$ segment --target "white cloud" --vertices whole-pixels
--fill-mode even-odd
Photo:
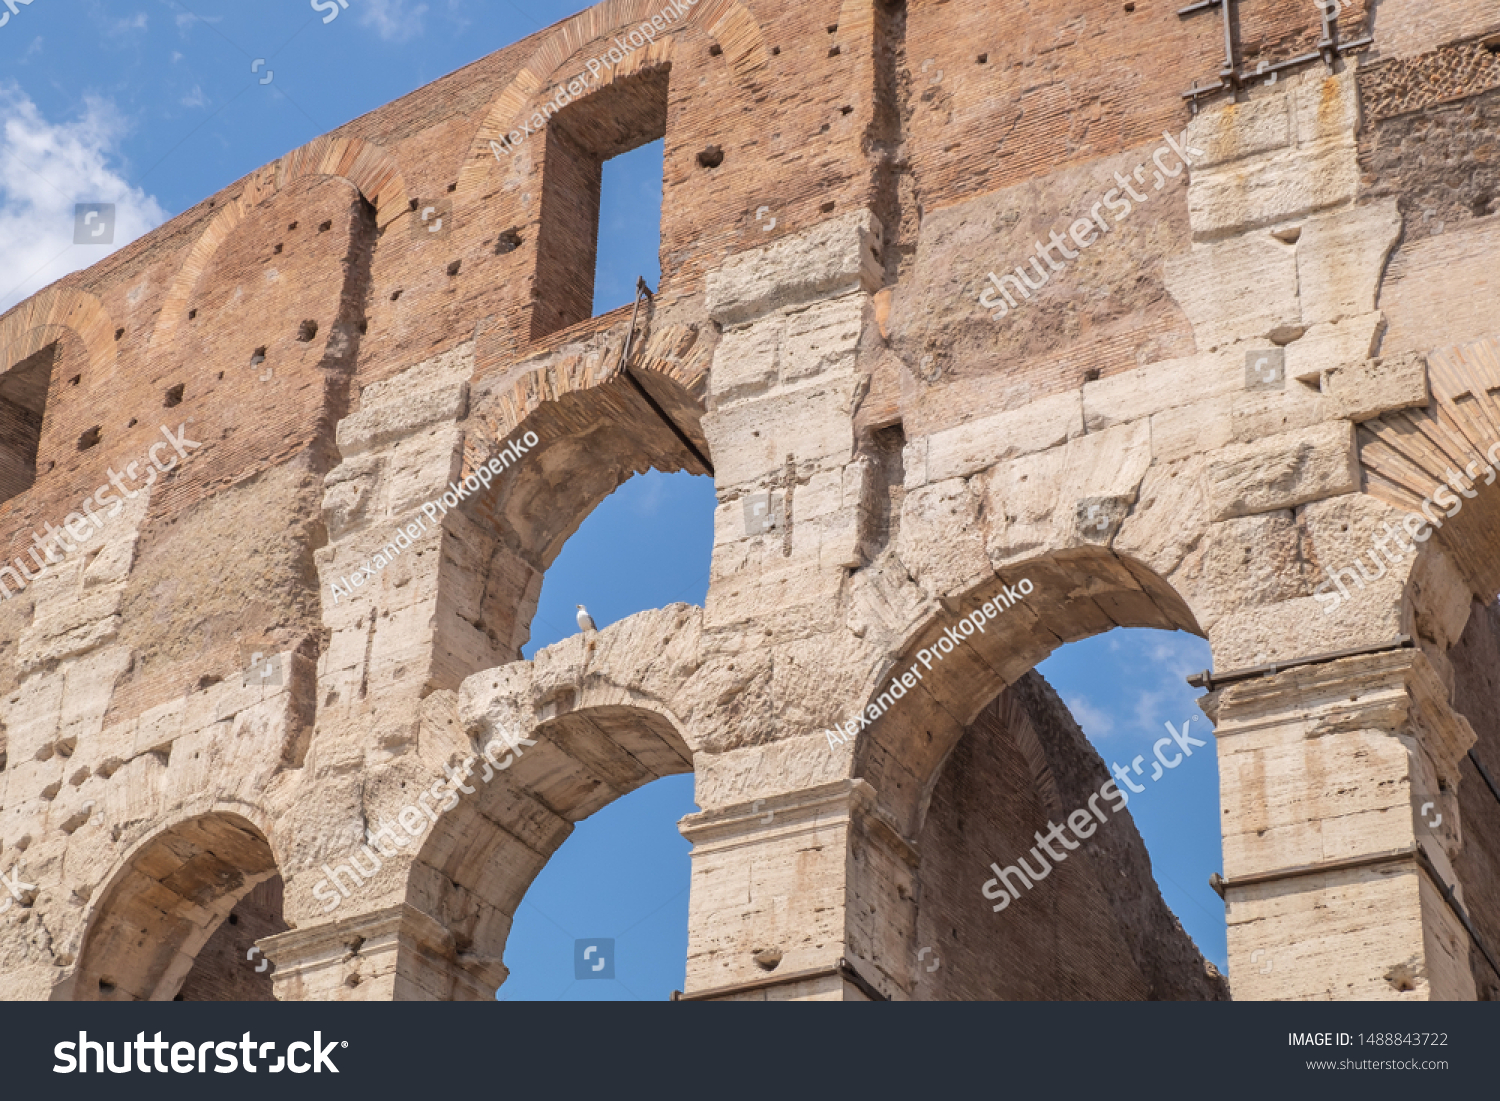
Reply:
[[[195,84],[191,93],[181,99],[181,104],[186,107],[201,107],[207,105],[208,101],[206,96],[199,85]]]
[[[109,165],[127,128],[122,116],[107,101],[91,98],[85,101],[85,113],[75,121],[53,124],[46,120],[29,97],[13,82],[0,84],[0,223],[0,313],[68,273],[88,266],[167,220],[168,215],[155,198],[130,184]],[[74,245],[75,203],[109,203],[115,206],[115,232],[111,245]]]
[[[37,54],[42,53],[44,39],[39,34],[29,45],[23,56],[23,61],[28,59]]]
[[[423,17],[429,8],[424,2],[408,10],[407,5],[410,0],[354,0],[359,6],[359,21],[361,25],[373,27],[382,39],[392,42],[404,42],[421,33]]]
[[[144,12],[139,12],[134,15],[121,19],[113,19],[107,20],[109,33],[117,34],[132,30],[145,30],[148,26],[148,15]]]
[[[1068,708],[1080,726],[1091,740],[1108,736],[1114,730],[1114,719],[1106,712],[1097,708],[1084,697],[1075,695],[1065,701]]]

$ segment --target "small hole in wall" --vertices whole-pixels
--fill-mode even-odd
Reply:
[[[513,251],[521,245],[522,239],[517,229],[511,229],[501,233],[497,241],[495,251],[497,255],[503,255]]]
[[[779,46],[774,46],[771,51],[772,55],[775,56],[779,55],[781,51]]]
[[[828,201],[820,205],[820,211],[825,214],[831,213],[835,207],[835,201]]]
[[[1133,13],[1135,10],[1135,3],[1125,3],[1124,8],[1125,12],[1129,13]]]
[[[312,320],[304,320],[299,327],[297,338],[299,342],[308,342],[315,338],[318,331],[318,326],[316,322]]]
[[[841,47],[835,44],[829,51],[827,56],[830,58],[839,56],[841,52]]]
[[[89,449],[95,446],[100,442],[101,434],[101,430],[99,426],[95,426],[84,433],[79,439],[77,445],[77,449],[81,451]]]
[[[238,925],[238,915],[231,913],[228,918],[229,924],[234,925]]]
[[[1085,383],[1099,381],[1101,374],[1101,369],[1097,368],[1089,368],[1084,371],[1083,380]]]
[[[1483,41],[1482,45],[1486,51],[1493,55],[1500,54],[1500,34]]]
[[[1496,209],[1496,198],[1492,195],[1484,194],[1476,198],[1471,205],[1472,212],[1475,217],[1484,217],[1494,213]]]
[[[138,420],[135,418],[131,418],[127,425],[127,428],[132,428],[138,424]]]
[[[69,379],[69,385],[74,386],[79,386],[81,379],[81,375],[75,375]]]
[[[328,231],[332,228],[332,220],[327,220],[320,224],[317,231],[321,233]]]
[[[978,55],[975,63],[982,65],[987,63],[988,56],[987,53]]]
[[[716,145],[709,145],[697,155],[698,164],[702,167],[711,169],[719,167],[722,163],[724,158],[722,148]]]
[[[223,371],[217,372],[217,380],[222,380],[224,375]]]
[[[461,266],[461,260],[457,260],[448,265],[446,270],[449,277],[454,277],[459,273]]]
[[[117,341],[121,340],[125,332],[125,328],[118,328],[115,333],[114,339]]]
[[[110,994],[114,992],[116,988],[115,983],[109,979],[100,977],[98,986],[101,993]]]
[[[297,229],[299,224],[296,220],[288,225],[288,230],[292,231]]]
[[[409,210],[413,212],[417,210],[419,203],[419,199],[414,198],[409,201]]]
[[[447,192],[452,193],[456,191],[457,183],[452,181],[447,187]]]
[[[390,301],[394,302],[398,300],[401,296],[403,292],[400,290],[396,290],[390,297]]]
[[[196,318],[198,310],[194,309],[191,309],[188,314],[189,320],[193,320]]]
[[[721,45],[714,43],[709,46],[709,55],[715,57],[721,56],[722,50]]]
[[[280,255],[283,250],[283,243],[279,243],[274,246],[273,251],[273,255]]]
[[[846,116],[853,112],[853,106],[847,105],[840,108],[840,113]]]
[[[250,360],[250,365],[253,367],[257,366],[264,362],[266,358],[266,347],[262,346],[255,350]]]
[[[359,322],[357,329],[361,336],[367,334],[368,328],[368,322],[364,320]]]
[[[169,408],[175,407],[182,402],[185,390],[185,384],[179,384],[166,391],[164,405],[164,407]]]
[[[833,24],[826,27],[827,33],[832,34],[837,32],[838,28],[838,24]]]

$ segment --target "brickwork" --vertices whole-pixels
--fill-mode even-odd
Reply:
[[[257,886],[242,898],[199,952],[193,968],[184,981],[176,1000],[191,1001],[274,1001],[268,963],[262,953],[251,954],[257,940],[287,931],[282,915],[284,884],[277,876]]]

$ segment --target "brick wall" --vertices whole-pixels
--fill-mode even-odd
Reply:
[[[1005,867],[1028,855],[1037,834],[1082,806],[1110,778],[1107,769],[1045,680],[1033,671],[983,710],[955,747],[936,784],[920,840],[921,863],[917,944],[935,949],[915,967],[919,1000],[1128,999],[1227,998],[1222,983],[1209,977],[1197,950],[1158,895],[1143,843],[1127,811],[1114,816],[1038,882],[996,914],[980,890],[993,875],[991,861]],[[935,955],[942,960],[936,971],[927,971]]]
[[[260,952],[253,960],[246,957],[258,939],[286,931],[288,927],[282,918],[283,882],[278,875],[252,889],[235,907],[202,948],[177,997],[181,1001],[273,1001],[270,965],[263,971],[256,970],[266,959]]]

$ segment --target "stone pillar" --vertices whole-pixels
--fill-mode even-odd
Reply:
[[[1468,722],[1451,708],[1441,680],[1420,650],[1398,649],[1312,665],[1222,686],[1202,702],[1217,726],[1231,986],[1237,1000],[1277,999],[1404,1000],[1474,999],[1466,929],[1444,896],[1444,882],[1463,898],[1451,861],[1460,844],[1457,792],[1459,763],[1476,737]]]
[[[878,810],[873,787],[861,780],[842,780],[762,800],[689,816],[679,827],[694,846],[686,999],[693,1000],[871,1000],[907,997],[912,982],[910,948],[915,926],[915,850]]]
[[[451,1001],[490,1001],[509,973],[500,960],[460,956],[451,933],[431,917],[405,902],[391,907],[265,938],[257,943],[274,965],[273,987],[277,1000],[334,1001],[381,1001],[404,1000]]]

